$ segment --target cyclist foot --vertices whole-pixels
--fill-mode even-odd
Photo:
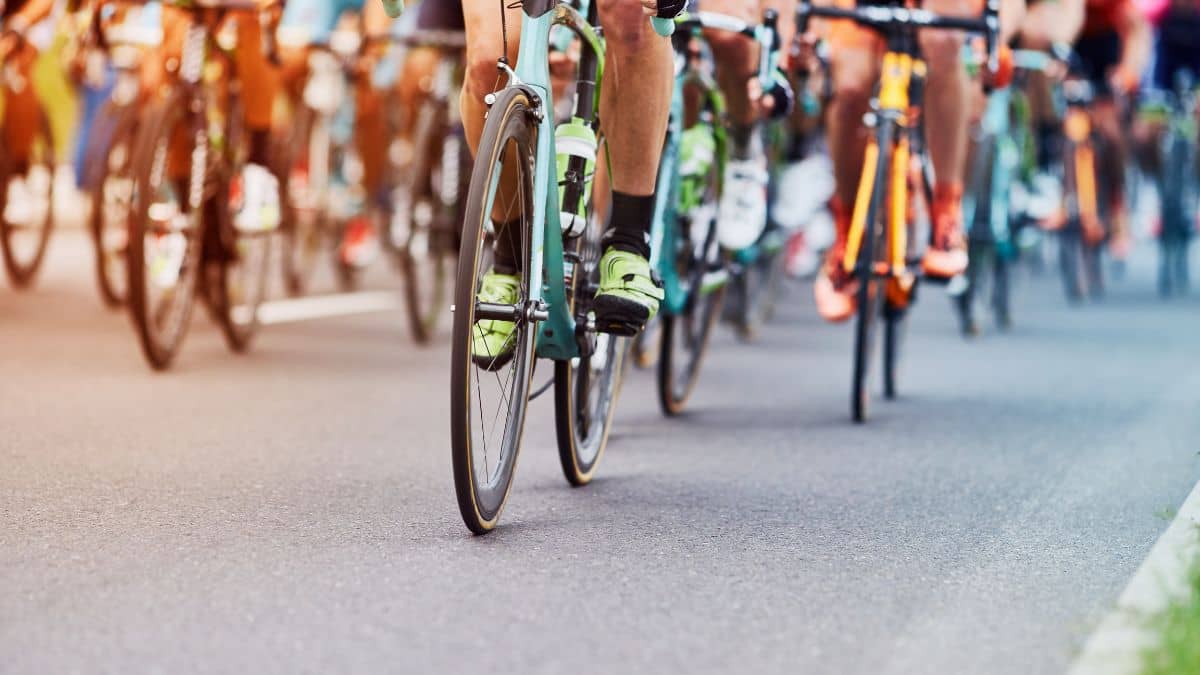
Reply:
[[[241,232],[249,233],[273,231],[279,227],[281,220],[280,193],[278,180],[265,166],[251,163],[246,165],[242,171],[242,204],[234,219],[234,226]]]
[[[472,360],[479,367],[492,371],[502,368],[511,360],[515,347],[513,337],[517,324],[508,321],[488,320],[481,320],[475,323],[472,338]],[[520,279],[515,275],[501,274],[490,270],[483,278],[480,291],[477,295],[477,301],[481,303],[513,305],[519,301],[520,289]]]
[[[748,159],[730,161],[725,172],[723,192],[718,214],[718,241],[724,249],[732,251],[743,250],[755,244],[765,229],[767,222],[767,188],[768,182],[767,161],[760,143],[752,142]]]
[[[965,272],[968,265],[968,258],[966,240],[963,229],[961,204],[962,198],[961,186],[940,186],[935,196],[932,210],[933,228],[931,245],[923,257],[922,268],[926,275],[942,279],[950,279]]]
[[[656,315],[664,295],[663,291],[653,279],[648,261],[638,254],[611,248],[606,251],[600,262],[600,286],[594,301],[595,320],[598,331],[623,336],[633,336],[642,330],[648,321]]]

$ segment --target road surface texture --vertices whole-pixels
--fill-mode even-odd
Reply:
[[[61,233],[40,285],[31,293],[0,291],[0,671],[7,673],[140,672],[689,673],[1062,673],[1200,476],[1197,453],[1200,430],[1200,302],[1158,302],[1145,264],[1115,286],[1104,303],[1070,310],[1053,278],[1021,282],[1013,334],[962,340],[941,291],[929,289],[914,315],[901,402],[876,404],[866,427],[848,423],[849,329],[818,322],[804,286],[796,286],[757,344],[740,344],[723,328],[689,414],[669,421],[658,414],[651,375],[635,371],[627,382],[612,443],[597,481],[586,489],[568,489],[557,465],[549,396],[535,403],[516,486],[500,529],[484,539],[468,536],[455,507],[448,453],[448,349],[414,347],[399,311],[271,326],[248,356],[230,355],[202,312],[175,370],[155,375],[143,363],[127,318],[99,307],[81,234]]]

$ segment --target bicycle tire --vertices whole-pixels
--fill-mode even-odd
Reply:
[[[783,244],[770,239],[781,236],[778,231],[768,229],[758,244],[760,251],[753,261],[747,265],[737,277],[733,285],[738,302],[735,318],[736,333],[741,341],[750,342],[756,339],[774,311],[775,300],[781,286],[784,265]]]
[[[523,206],[521,227],[528,228],[532,209],[534,149],[536,134],[531,101],[523,90],[513,88],[500,92],[489,114],[476,157],[484,159],[475,163],[470,187],[456,284],[451,373],[451,449],[456,498],[465,524],[474,534],[486,534],[496,526],[509,496],[525,424],[533,367],[536,323],[526,320],[517,322],[514,352],[505,364],[512,367],[512,391],[502,394],[507,408],[494,477],[485,474],[483,485],[476,478],[476,461],[480,452],[487,471],[487,436],[480,433],[485,445],[480,449],[474,438],[473,408],[477,402],[484,422],[481,382],[476,382],[480,369],[472,355],[472,340],[476,323],[476,293],[486,259],[485,245],[494,211],[492,197],[496,192],[495,185],[508,162],[515,173]],[[520,288],[527,301],[531,285],[529,263],[520,274]],[[530,259],[528,231],[520,236],[527,264]]]
[[[694,224],[679,214],[668,226],[675,228],[676,238],[683,241],[673,252],[663,251],[662,255],[674,254],[676,258],[676,272],[686,285],[687,298],[681,313],[664,312],[660,316],[661,332],[657,379],[660,408],[666,416],[676,416],[684,411],[697,384],[702,365],[707,353],[714,326],[720,316],[728,285],[727,281],[714,288],[704,288],[707,275],[724,272],[726,264],[717,241],[716,205],[721,199],[724,165],[718,153],[718,161],[713,163],[708,177],[709,187],[705,196],[709,206],[696,209],[697,213],[710,214],[709,221],[703,229],[704,242],[691,241],[690,234],[698,231]]]
[[[187,231],[167,231],[152,226],[150,219],[151,200],[156,186],[152,181],[173,180],[167,177],[168,149],[178,125],[189,125],[192,132],[200,124],[189,110],[186,93],[181,90],[174,90],[144,113],[139,129],[132,170],[137,186],[131,208],[128,266],[127,264],[130,314],[144,355],[154,370],[166,370],[177,356],[186,336],[194,307],[202,257],[205,222],[200,209],[186,215]],[[148,254],[157,254],[161,239],[179,233],[186,239],[169,304],[164,309],[152,302],[149,283],[158,283],[147,274]],[[147,237],[156,237],[155,250],[147,250]],[[180,184],[187,187],[189,180],[180,180]]]
[[[887,192],[888,180],[892,170],[892,147],[895,135],[895,125],[887,120],[882,120],[875,139],[879,149],[875,176],[866,217],[863,239],[855,272],[858,282],[851,397],[851,411],[853,422],[862,423],[867,419],[870,396],[868,383],[871,359],[874,351],[875,323],[880,314],[883,292],[882,284],[875,272],[874,265],[876,258],[882,255],[883,247],[879,246],[881,237],[879,217],[883,210],[881,206]]]
[[[45,184],[45,215],[39,222],[24,226],[8,221],[6,215],[9,183],[15,176],[12,158],[5,153],[0,153],[0,251],[9,280],[14,287],[22,289],[31,286],[41,268],[55,223],[54,210],[55,157],[54,140],[49,121],[44,110],[39,110],[39,121],[26,173],[27,177],[33,174],[35,166],[44,174],[39,177]],[[29,229],[37,229],[30,234]]]
[[[211,222],[205,242],[204,285],[206,297],[231,351],[242,354],[248,350],[260,327],[259,311],[267,296],[267,283],[275,235],[274,231],[254,232],[241,232],[234,226],[233,187],[246,163],[248,147],[240,98],[230,94],[226,110],[226,143],[223,149],[225,156],[220,165],[222,173],[216,181],[216,194],[204,205]]]
[[[87,161],[94,167],[95,174],[90,178],[92,211],[88,224],[96,257],[96,286],[105,305],[114,308],[124,306],[129,296],[129,273],[126,268],[128,257],[130,208],[133,198],[133,184],[131,176],[134,148],[137,138],[138,116],[134,108],[109,101],[101,107],[93,127],[93,142],[86,154]],[[108,120],[112,130],[109,134],[96,134],[102,120]],[[124,236],[119,232],[113,233],[114,226],[124,231]],[[110,245],[110,240],[116,239],[116,245]]]
[[[590,483],[606,448],[624,372],[623,360],[629,351],[625,339],[585,329],[582,340],[592,351],[575,359],[555,362],[555,409],[557,442],[561,466],[568,483],[577,487]],[[586,233],[567,244],[574,247],[579,261],[575,267],[571,307],[578,325],[586,326],[600,274],[599,264],[602,251],[601,240],[602,225],[593,219]]]
[[[284,167],[281,184],[284,219],[281,227],[283,244],[282,265],[285,287],[289,295],[300,296],[307,291],[328,239],[331,226],[328,204],[324,202],[328,184],[313,186],[313,161],[317,146],[331,144],[327,120],[307,106],[299,105],[296,109],[292,127],[293,134],[280,153]],[[318,181],[331,175],[332,169],[329,159],[323,172],[317,174]],[[310,198],[312,194],[320,195],[314,204],[303,200]],[[325,147],[326,159],[332,155],[331,147]],[[305,180],[303,185],[296,182],[302,175]],[[313,133],[323,137],[314,140]]]

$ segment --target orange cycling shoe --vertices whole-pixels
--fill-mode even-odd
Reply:
[[[818,312],[823,319],[832,322],[844,322],[854,315],[856,308],[857,284],[852,274],[845,271],[843,264],[846,248],[846,240],[850,226],[850,215],[835,197],[830,203],[830,209],[834,216],[836,233],[835,242],[826,253],[824,262],[817,275],[814,286],[814,295]]]
[[[935,186],[931,217],[933,221],[932,241],[922,260],[922,269],[926,275],[937,278],[948,279],[964,273],[968,265],[967,245],[963,227],[962,201],[963,187],[961,183],[940,183]]]

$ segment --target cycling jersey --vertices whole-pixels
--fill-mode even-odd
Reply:
[[[1087,0],[1086,5],[1084,25],[1082,31],[1083,38],[1117,32],[1117,28],[1121,21],[1121,16],[1131,5],[1130,0]]]
[[[443,30],[458,31],[465,30],[464,16],[461,0],[424,0],[417,6],[417,28],[424,30]]]
[[[348,12],[359,11],[364,7],[364,0],[288,0],[279,27],[281,34],[289,34],[297,36],[294,41],[309,44],[324,44],[328,43],[342,15]]]

